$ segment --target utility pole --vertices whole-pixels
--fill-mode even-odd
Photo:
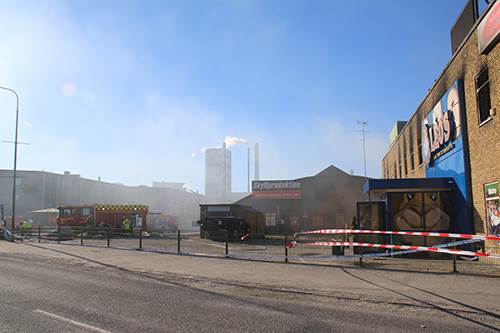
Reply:
[[[11,222],[12,234],[14,234],[15,225],[16,191],[17,164],[18,144],[18,133],[19,111],[19,97],[17,93],[12,89],[5,87],[0,87],[0,89],[8,91],[14,94],[16,98],[16,116],[15,129],[14,150],[14,156],[13,175],[12,198],[12,215]]]
[[[367,176],[366,163],[366,149],[365,145],[366,141],[366,134],[368,131],[366,130],[366,126],[369,124],[365,121],[360,121],[356,122],[361,126],[361,128],[360,132],[362,132],[363,152],[364,168],[364,174],[365,178]]]

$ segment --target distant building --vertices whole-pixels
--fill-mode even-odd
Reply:
[[[238,210],[239,215],[252,225],[262,225],[265,229],[258,231],[268,234],[289,234],[303,230],[326,228],[351,228],[352,218],[357,215],[357,202],[367,199],[363,192],[363,185],[368,178],[360,176],[351,175],[332,165],[313,176],[290,180],[255,180],[252,184],[252,194],[226,207],[243,207],[247,210]],[[204,207],[209,205],[202,205],[202,213]]]
[[[144,204],[149,206],[151,211],[176,216],[180,223],[179,227],[183,229],[192,228],[192,222],[198,219],[198,206],[201,200],[201,196],[179,189],[168,187],[130,186],[109,183],[80,177],[80,175],[69,173],[59,174],[41,171],[17,171],[17,189],[16,216],[26,216],[30,212],[50,208],[54,208],[60,205],[86,205],[98,203],[109,204]],[[12,189],[12,170],[0,170],[0,205],[3,204],[5,208],[5,216],[12,215],[11,201]]]
[[[156,188],[167,188],[179,190],[185,190],[186,184],[181,182],[170,182],[160,181],[156,181],[154,182],[153,183],[153,187]]]
[[[397,121],[393,127],[389,135],[389,145],[390,145],[395,141],[399,134],[400,134],[407,123],[407,121]]]
[[[213,148],[205,150],[205,196],[211,200],[220,200],[225,201],[229,198],[231,191],[231,152],[224,144],[222,148]]]

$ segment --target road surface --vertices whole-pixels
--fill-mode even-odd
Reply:
[[[202,289],[142,276],[133,272],[106,268],[76,266],[69,263],[53,262],[4,254],[0,259],[0,332],[232,332],[330,332],[335,331],[358,332],[400,332],[404,331],[427,332],[447,331],[462,332],[495,331],[499,322],[494,314],[456,312],[432,308],[374,303],[361,301],[272,292],[260,290],[249,291],[239,287],[222,287],[215,284]]]

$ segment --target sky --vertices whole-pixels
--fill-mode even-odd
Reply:
[[[247,148],[260,143],[260,179],[290,179],[313,175],[332,164],[348,172],[363,174],[363,154],[359,120],[367,121],[366,151],[368,176],[381,177],[381,160],[388,146],[388,135],[396,120],[408,119],[451,58],[450,31],[466,0],[420,0],[416,1],[358,0],[345,1],[285,0],[98,1],[90,0],[44,1],[0,0],[0,85],[15,89],[20,95],[19,140],[30,144],[19,146],[18,168],[61,173],[67,170],[87,178],[133,185],[150,185],[154,181],[186,182],[192,190],[204,191],[204,149],[221,146],[226,137],[232,139],[233,191],[246,191]],[[0,140],[14,140],[15,97],[0,90]],[[0,169],[11,169],[13,161],[13,144],[0,142]]]

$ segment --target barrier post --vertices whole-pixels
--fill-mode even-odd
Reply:
[[[360,254],[359,261],[360,267],[363,267],[363,256],[364,250],[362,246],[358,247],[360,248]],[[363,243],[363,234],[360,234],[359,237],[359,242],[362,243]]]
[[[289,236],[285,235],[284,240],[285,256],[285,263],[288,263],[288,237]]]
[[[229,255],[229,232],[227,229],[225,232],[225,257],[227,258]]]
[[[180,254],[181,252],[181,232],[179,228],[177,231],[177,253]]]
[[[143,228],[139,229],[139,249],[142,249],[142,229]]]
[[[457,270],[456,260],[456,256],[454,253],[452,256],[453,261],[452,259],[453,263],[453,272],[455,273],[459,272]],[[453,242],[457,241],[456,240],[454,237]],[[452,248],[456,249],[456,245],[455,247]]]
[[[41,225],[38,225],[38,243],[42,242],[41,241]]]
[[[109,249],[110,245],[110,229],[112,228],[108,227],[107,230],[107,235],[106,233],[107,239],[107,246]]]
[[[61,234],[60,232],[60,228],[61,227],[57,226],[57,243],[60,244],[60,238]]]
[[[80,229],[80,245],[83,246],[83,229],[84,228]]]

